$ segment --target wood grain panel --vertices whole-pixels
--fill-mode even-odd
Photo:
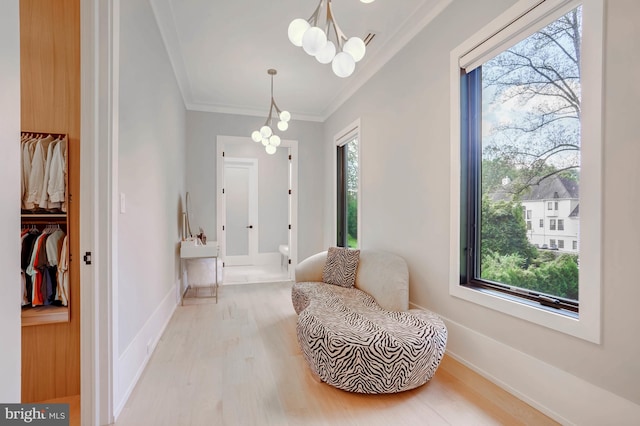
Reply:
[[[33,402],[80,394],[80,328],[79,237],[79,177],[80,139],[80,0],[20,0],[21,80],[21,130],[68,134],[69,197],[68,212],[70,247],[70,319],[69,323],[40,325],[22,328],[22,402]]]

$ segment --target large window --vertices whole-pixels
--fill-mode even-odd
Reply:
[[[343,247],[356,248],[360,246],[358,241],[359,235],[359,176],[360,172],[359,149],[359,136],[358,127],[356,126],[340,137],[336,141],[337,195],[337,246]]]
[[[459,99],[452,123],[457,123],[459,129],[452,128],[452,153],[456,154],[458,163],[452,163],[452,181],[459,185],[458,199],[451,204],[459,210],[457,238],[460,242],[459,255],[453,257],[457,270],[457,278],[450,288],[453,294],[592,340],[598,340],[592,320],[598,318],[599,279],[590,278],[588,285],[582,282],[586,275],[583,253],[559,252],[556,239],[547,240],[544,231],[532,230],[529,218],[551,216],[549,230],[564,229],[564,220],[571,216],[571,233],[588,248],[586,239],[598,246],[599,225],[595,222],[585,224],[575,212],[590,208],[597,217],[599,205],[583,195],[583,183],[596,190],[595,200],[600,200],[600,188],[594,179],[601,173],[598,153],[600,117],[591,124],[596,134],[585,138],[585,116],[592,116],[597,109],[594,104],[585,110],[583,76],[596,70],[584,70],[585,58],[599,50],[587,52],[583,44],[583,7],[578,1],[556,0],[539,0],[532,6],[532,1],[521,1],[462,46],[452,52],[452,86]],[[597,160],[596,166],[585,171],[580,162],[586,156]],[[571,321],[588,319],[578,333]],[[589,6],[602,12],[602,3],[592,2]],[[601,59],[597,62],[591,59],[585,62],[602,67]],[[596,33],[601,31],[601,24],[590,27]],[[591,100],[597,99],[598,93],[593,92]],[[583,313],[585,298],[588,313]],[[599,246],[593,250],[599,255]]]

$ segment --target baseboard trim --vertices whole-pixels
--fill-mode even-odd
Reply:
[[[640,406],[632,402],[569,373],[491,338],[445,317],[441,316],[449,331],[447,346],[447,354],[506,391],[562,424],[573,425],[631,424],[640,418]],[[411,308],[426,309],[412,303]]]
[[[117,420],[131,394],[143,372],[149,360],[177,307],[175,299],[176,285],[180,285],[179,280],[166,294],[166,295],[127,348],[117,360],[118,364],[115,369],[117,376],[114,385],[116,391],[114,408],[114,419]]]

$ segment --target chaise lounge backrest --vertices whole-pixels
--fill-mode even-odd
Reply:
[[[355,283],[355,287],[371,295],[382,308],[391,311],[408,311],[409,283],[408,268],[404,259],[392,253],[377,250],[361,249]],[[322,282],[322,276],[327,254],[327,250],[305,259],[296,266],[295,275],[296,282]]]

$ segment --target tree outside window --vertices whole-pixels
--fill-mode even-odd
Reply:
[[[478,106],[481,111],[481,125],[470,121],[470,144],[478,144],[478,151],[482,196],[476,203],[481,204],[479,247],[473,253],[479,253],[479,275],[474,278],[484,282],[524,288],[574,301],[578,301],[578,260],[576,255],[560,254],[547,250],[538,250],[527,240],[527,231],[531,230],[532,211],[527,209],[523,215],[522,198],[547,179],[558,176],[579,184],[580,158],[580,122],[581,88],[580,83],[581,7],[578,7],[467,74],[471,109]],[[558,213],[559,201],[546,201],[546,207],[555,217]],[[556,230],[556,219],[550,219],[549,230]],[[556,239],[550,239],[550,248],[557,248]],[[544,228],[544,219],[540,219],[540,227]],[[480,101],[472,96],[479,92]]]

